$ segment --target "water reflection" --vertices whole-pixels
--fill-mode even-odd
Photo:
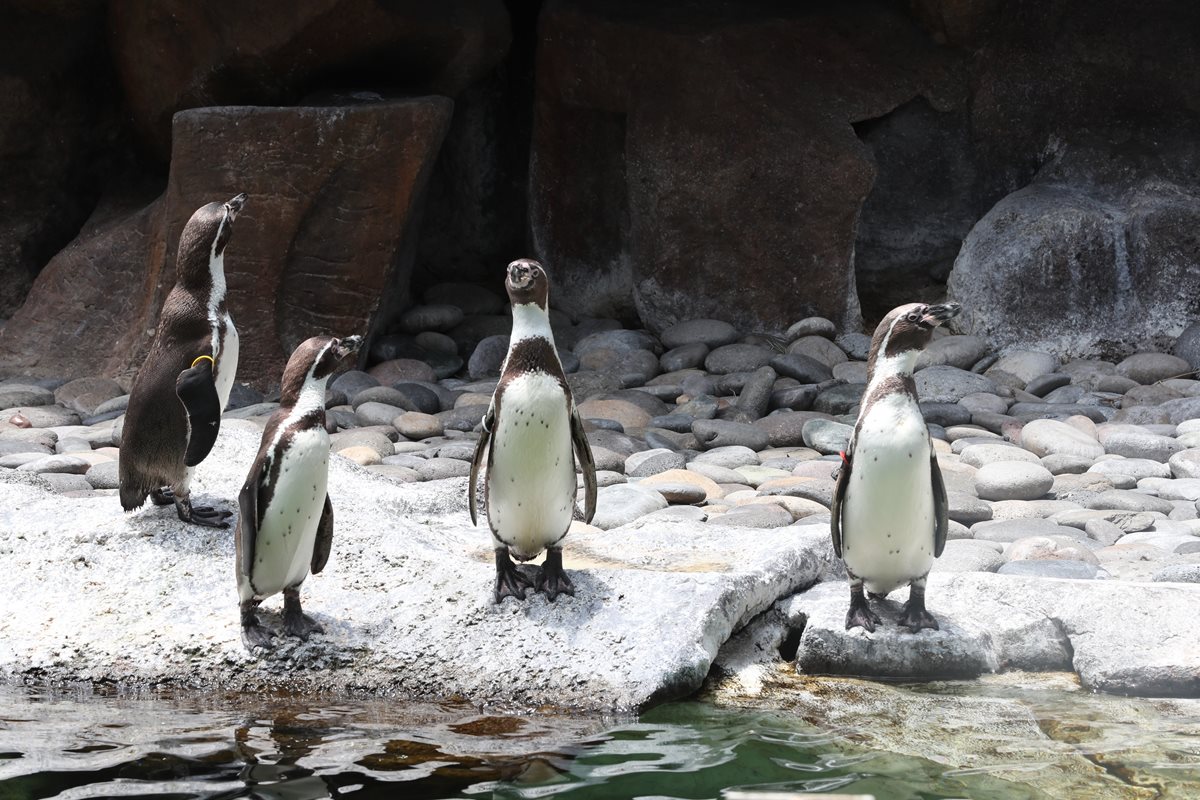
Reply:
[[[907,754],[869,745],[865,724],[814,724],[793,710],[728,710],[695,701],[664,706],[637,719],[482,713],[468,706],[400,703],[378,699],[314,701],[280,697],[105,697],[0,689],[0,799],[116,797],[306,800],[313,798],[563,798],[567,800],[638,798],[717,800],[729,789],[870,794],[890,800],[933,800],[958,797],[999,800],[1051,797],[1038,784],[1055,756],[1026,757],[1034,742],[1000,744],[1018,756],[1011,763],[947,764],[933,753]],[[1055,747],[1078,748],[1112,774],[1132,769],[1143,783],[1107,796],[1172,797],[1171,786],[1194,787],[1200,779],[1200,738],[1193,719],[1157,712],[1152,701],[1130,701],[1120,720],[1085,696],[1073,698],[1073,715],[1044,696],[1026,693],[1042,727],[1054,728]],[[955,684],[929,688],[948,697],[973,691]],[[963,730],[952,735],[993,737],[995,731]]]

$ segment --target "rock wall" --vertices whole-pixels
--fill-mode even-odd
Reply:
[[[160,266],[142,267],[165,233],[148,232],[149,204],[180,165],[172,115],[209,107],[347,107],[436,95],[455,101],[442,144],[424,150],[428,203],[418,191],[388,245],[364,258],[376,268],[356,291],[375,335],[400,333],[399,316],[425,289],[448,282],[500,286],[499,269],[514,256],[531,255],[545,261],[555,283],[556,307],[574,317],[611,317],[659,331],[688,318],[724,319],[744,331],[779,334],[798,319],[817,314],[852,332],[902,301],[937,298],[950,280],[983,333],[1015,346],[1061,345],[1063,337],[1031,328],[982,260],[1004,251],[1012,264],[1078,262],[1076,270],[1049,269],[1087,289],[1063,320],[1143,317],[1120,336],[1085,325],[1064,346],[1073,355],[1159,347],[1189,313],[1165,289],[1194,268],[1191,155],[1173,131],[1195,130],[1200,79],[1194,64],[1200,7],[1174,0],[1144,8],[1117,0],[848,2],[825,5],[695,0],[648,4],[625,0],[455,0],[445,3],[315,0],[299,5],[279,0],[221,11],[182,1],[16,2],[5,7],[0,36],[0,316],[10,320],[0,340],[0,370],[90,375],[99,357],[110,375],[129,368],[95,340],[60,346],[75,331],[101,330],[135,355],[158,296],[129,299],[130,275],[147,275],[157,293]],[[316,324],[306,298],[328,294],[323,277],[304,270],[283,283],[299,296],[274,304],[273,341],[251,359],[266,370],[293,335]],[[406,196],[409,173],[361,171],[357,186],[367,197]],[[1063,157],[1097,146],[1108,148],[1085,177],[1052,177]],[[345,263],[364,243],[349,224],[319,246]],[[340,164],[337,153],[299,150],[290,153],[296,175]],[[1039,201],[1055,208],[1032,226],[996,226],[999,217]],[[226,186],[231,175],[195,171],[196,186]],[[1071,291],[1058,279],[1031,282],[1045,297]],[[1169,265],[1158,280],[1138,271],[1159,262]],[[1046,193],[1051,185],[1066,191],[1066,209]],[[970,294],[982,281],[997,293]]]

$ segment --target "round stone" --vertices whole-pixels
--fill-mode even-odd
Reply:
[[[943,553],[934,562],[930,572],[954,573],[959,572],[994,572],[1006,562],[1004,556],[995,549],[990,542],[968,539],[953,539],[947,541]]]
[[[468,361],[468,374],[472,380],[478,380],[485,377],[499,375],[501,367],[507,355],[509,344],[509,335],[494,335],[485,337],[477,344]]]
[[[1119,489],[1111,489],[1097,494],[1083,501],[1085,507],[1093,509],[1108,509],[1124,511],[1142,511],[1159,512],[1163,514],[1170,514],[1174,507],[1171,502],[1139,492]]]
[[[431,304],[411,308],[402,314],[400,321],[401,328],[409,333],[415,334],[425,331],[448,331],[463,321],[464,313],[458,306],[447,304]]]
[[[680,370],[702,367],[710,350],[709,346],[701,342],[693,342],[670,349],[660,357],[659,362],[664,372],[674,372]]]
[[[663,495],[667,502],[673,505],[694,505],[704,502],[707,496],[703,488],[687,483],[671,482],[655,483],[654,488]]]
[[[1107,453],[1119,455],[1134,459],[1147,459],[1159,462],[1167,462],[1170,457],[1176,453],[1185,450],[1185,446],[1169,436],[1157,435],[1140,431],[1115,431],[1104,435],[1103,445]]]
[[[704,364],[708,372],[719,375],[739,372],[756,369],[769,363],[774,356],[774,352],[768,348],[745,344],[729,344],[717,348],[711,351],[706,358]]]
[[[1116,365],[1116,374],[1126,377],[1140,384],[1152,384],[1160,380],[1180,376],[1190,372],[1192,368],[1187,361],[1179,357],[1163,353],[1150,352],[1131,355]]]
[[[693,472],[714,482],[714,485],[721,484],[735,484],[741,482],[741,475],[731,468],[714,463],[707,463],[701,460],[705,456],[711,455],[719,451],[711,451],[703,454],[688,464],[686,468],[688,472]],[[753,451],[748,451],[754,456]],[[717,497],[722,496],[718,493]]]
[[[591,524],[603,530],[609,530],[629,523],[644,515],[668,506],[668,501],[659,491],[647,486],[626,483],[609,486],[598,490],[596,512]]]
[[[803,384],[819,383],[830,380],[834,377],[833,373],[825,363],[809,356],[799,353],[785,353],[773,357],[769,362],[771,367],[780,375],[792,378]]]
[[[360,392],[368,388],[380,386],[380,382],[368,373],[356,370],[351,370],[335,377],[328,387],[332,390],[342,392],[347,398],[353,398]]]
[[[848,332],[836,337],[835,342],[848,357],[857,361],[864,362],[868,360],[872,341],[870,336],[859,332]]]
[[[771,444],[767,432],[749,424],[718,419],[711,420],[698,420],[693,424],[692,431],[703,450],[709,450],[720,447],[735,446],[745,447],[755,451],[766,449]]]
[[[620,352],[629,352],[639,350],[646,350],[656,353],[661,351],[660,341],[644,331],[617,329],[615,330],[604,330],[589,334],[578,341],[571,349],[581,358],[593,350],[604,349]]]
[[[434,414],[446,407],[453,407],[453,394],[437,384],[427,385],[411,382],[395,383],[391,388],[394,393],[388,399],[378,398],[381,402],[386,402],[410,411],[419,411],[429,414]],[[356,396],[356,405],[358,400]]]
[[[970,493],[947,490],[948,518],[967,526],[992,519],[993,512],[990,504]]]
[[[11,408],[50,405],[55,402],[55,394],[50,390],[40,386],[17,383],[0,384],[0,409],[6,409]]]
[[[1014,461],[1029,463],[1040,463],[1039,457],[1020,447],[1003,443],[983,443],[970,445],[962,448],[959,454],[961,462],[977,468],[982,467],[987,464]]]
[[[371,447],[363,445],[355,445],[337,451],[337,455],[350,460],[361,466],[375,465],[382,463],[382,458],[377,450]]]
[[[934,365],[946,365],[962,369],[968,369],[987,354],[987,343],[978,337],[967,335],[949,335],[933,340],[918,357],[916,365],[918,371]]]
[[[1137,458],[1113,458],[1097,461],[1088,468],[1087,472],[1106,476],[1119,475],[1129,476],[1137,480],[1150,477],[1170,478],[1172,473],[1168,465],[1152,460]]]
[[[1058,358],[1050,354],[1036,351],[1018,351],[1009,352],[996,361],[985,373],[990,378],[1000,384],[1016,388],[1025,388],[1030,381],[1039,376],[1057,371]]]
[[[1086,538],[1082,530],[1060,525],[1051,520],[1039,518],[1019,518],[1013,519],[980,522],[970,527],[975,539],[1006,543],[1030,536],[1063,536],[1077,538]]]
[[[355,409],[355,416],[360,426],[385,425],[391,425],[398,416],[404,412],[403,408],[378,402],[364,402]]]
[[[1021,561],[1010,561],[998,569],[998,574],[1027,577],[1092,580],[1105,575],[1097,565],[1079,561],[1067,560],[1023,560]]]
[[[435,480],[468,476],[470,471],[470,462],[454,458],[435,457],[426,460],[417,469],[418,474],[423,481]]]
[[[804,355],[823,363],[831,369],[836,365],[849,360],[847,355],[837,344],[822,336],[814,336],[810,335],[799,338],[789,344],[787,353]]]
[[[1093,459],[1080,456],[1065,454],[1049,454],[1040,459],[1041,463],[1054,475],[1067,474],[1080,474],[1086,472],[1093,463]]]
[[[94,414],[99,406],[103,403],[125,394],[124,389],[115,381],[109,378],[99,377],[86,377],[70,381],[57,388],[54,392],[55,401],[62,406],[72,409],[84,415]]]
[[[1031,421],[1025,424],[1021,431],[1020,439],[1022,447],[1039,456],[1045,456],[1051,454],[1063,454],[1095,459],[1105,454],[1104,446],[1093,437],[1074,426],[1058,420],[1041,419]]]
[[[1039,463],[1027,463],[1015,461],[988,463],[980,468],[975,477],[975,487],[980,498],[986,500],[1032,500],[1043,496],[1049,491],[1054,482],[1054,476]]]
[[[836,335],[836,326],[831,320],[821,317],[808,317],[797,322],[790,326],[785,335],[785,339],[789,342],[808,336],[818,336],[833,340]]]
[[[21,471],[32,472],[36,474],[53,473],[83,475],[93,466],[85,459],[69,455],[52,455],[42,457],[22,464],[17,469]]]
[[[1056,559],[1061,560],[1074,560],[1097,565],[1099,561],[1088,546],[1075,537],[1061,536],[1044,536],[1038,535],[1015,540],[1005,551],[1006,558],[1011,561]]]
[[[1173,454],[1168,460],[1168,464],[1174,477],[1179,478],[1200,478],[1200,448],[1190,448]]]
[[[376,430],[362,429],[357,429],[333,434],[330,438],[332,451],[338,453],[349,447],[366,446],[375,451],[380,459],[394,453],[392,439]]]
[[[708,464],[722,467],[733,470],[740,466],[760,463],[756,451],[748,447],[735,445],[733,446],[723,446],[712,448],[707,451],[696,456],[691,464]],[[737,481],[740,482],[740,475]]]
[[[436,372],[430,366],[422,361],[404,358],[398,358],[377,364],[368,370],[369,374],[382,384],[388,385],[404,381],[425,381],[432,382],[437,380]]]
[[[643,479],[638,482],[638,486],[653,488],[665,494],[670,502],[684,502],[671,499],[663,489],[668,486],[688,486],[701,493],[701,501],[714,501],[724,496],[724,491],[716,481],[703,473],[690,469],[671,469]],[[700,465],[715,469],[720,469],[709,465]],[[734,476],[738,475],[729,470]]]
[[[1086,521],[1083,528],[1089,538],[1105,546],[1110,546],[1117,543],[1126,533],[1121,527],[1106,519],[1094,518]]]
[[[624,475],[637,478],[646,477],[670,470],[682,470],[687,462],[682,454],[663,448],[657,448],[635,453],[626,458],[624,466]]]
[[[395,417],[391,423],[400,433],[409,439],[417,440],[444,435],[444,427],[442,421],[435,416],[421,412],[409,411]]]
[[[813,411],[834,416],[848,413],[860,403],[866,388],[866,384],[838,384],[821,391],[813,402]]]
[[[92,489],[119,489],[119,463],[114,460],[94,464],[83,474]]]
[[[959,399],[958,403],[973,414],[981,412],[996,414],[1005,414],[1009,405],[1008,401],[994,394],[986,392],[972,392]]]
[[[631,401],[619,399],[589,399],[578,405],[578,413],[585,419],[604,419],[616,421],[626,430],[646,428],[653,416]]]
[[[969,395],[982,392],[996,395],[999,390],[995,383],[988,378],[959,368],[943,365],[935,365],[917,372],[914,379],[919,399],[928,402],[939,402],[954,403]]]
[[[710,516],[709,522],[713,524],[738,527],[759,528],[765,529],[783,527],[790,525],[795,521],[791,513],[781,506],[773,503],[758,503],[737,506],[718,516]]]
[[[853,433],[853,426],[827,419],[817,418],[808,420],[803,427],[803,434],[804,444],[823,454],[836,454],[845,450],[848,446],[849,439]]]
[[[663,346],[672,349],[686,344],[701,343],[710,348],[715,348],[734,343],[740,338],[738,331],[730,324],[720,320],[699,319],[680,322],[665,329],[661,336]]]

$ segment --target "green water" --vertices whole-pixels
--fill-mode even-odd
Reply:
[[[486,713],[466,706],[417,704],[376,699],[315,701],[274,697],[108,697],[0,687],[0,799],[131,797],[165,798],[521,798],[723,798],[731,790],[864,794],[890,800],[970,797],[974,800],[1063,797],[1053,780],[1039,787],[1040,771],[1048,781],[1062,772],[1061,763],[1081,762],[1085,786],[1092,767],[1103,797],[1190,797],[1184,786],[1200,786],[1200,727],[1197,719],[1159,710],[1132,721],[1124,711],[1104,723],[1146,732],[1147,719],[1161,723],[1130,745],[1123,734],[1086,746],[1087,759],[1049,747],[1045,758],[1012,755],[1015,762],[998,766],[951,763],[931,745],[927,756],[897,751],[871,737],[873,711],[849,725],[844,713],[830,722],[791,710],[730,709],[699,701],[668,704],[634,719]],[[1124,752],[1128,767],[1169,786],[1149,789],[1113,776],[1113,766]],[[948,697],[980,691],[960,684],[917,688],[912,697],[933,691]],[[1097,725],[1093,705],[1069,705]],[[1057,720],[1075,731],[1080,719]],[[951,730],[954,739],[970,734]]]

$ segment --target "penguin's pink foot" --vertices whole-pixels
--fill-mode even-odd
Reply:
[[[556,599],[559,594],[574,596],[574,586],[562,566],[562,553],[560,548],[549,548],[547,554],[543,568],[537,582],[536,590],[546,595],[547,599],[552,602]]]
[[[496,579],[494,590],[495,603],[499,604],[507,597],[513,597],[519,600],[525,600],[525,591],[533,585],[532,581],[516,568],[511,560],[506,549],[495,549]]]

